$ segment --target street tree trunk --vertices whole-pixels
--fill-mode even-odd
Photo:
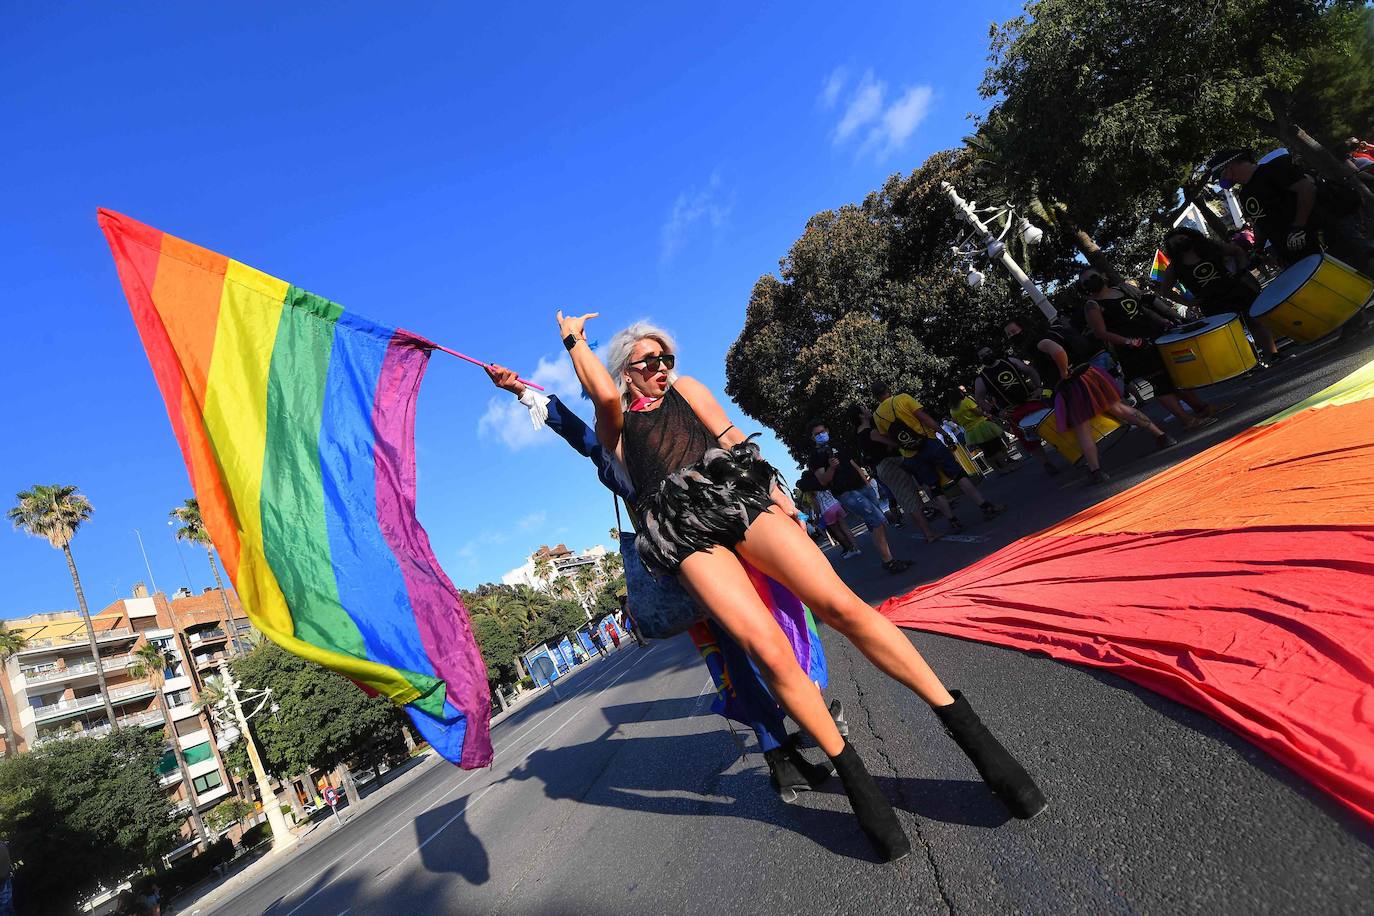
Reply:
[[[81,615],[85,623],[91,655],[95,664],[95,671],[105,710],[112,730],[119,727],[117,718],[110,699],[108,687],[104,673],[92,620],[88,608],[79,576],[69,544],[64,544],[62,548],[66,559],[73,582]]]
[[[288,801],[292,809],[296,822],[302,824],[305,820],[305,814],[303,806],[300,801],[296,786],[301,777],[295,777],[289,780],[287,787]]]
[[[336,773],[349,800],[355,811],[360,804],[361,799],[350,768],[347,763],[340,763],[336,769]]]
[[[12,718],[8,702],[3,687],[0,687],[0,724],[4,729],[4,744],[3,757],[7,759],[14,756],[16,739]],[[0,661],[0,677],[4,676],[4,670],[6,659]]]
[[[231,654],[236,655],[240,654],[241,649],[227,593],[224,588],[218,566],[215,560],[212,546],[206,543],[207,555],[216,585],[221,597],[223,605],[223,623],[228,640],[229,649]]]
[[[1290,151],[1299,151],[1306,162],[1324,176],[1352,190],[1358,195],[1364,220],[1368,223],[1374,222],[1374,192],[1360,180],[1357,172],[1348,161],[1326,149],[1322,144],[1293,122],[1290,116],[1287,97],[1277,90],[1269,89],[1264,92],[1264,96],[1274,118],[1271,129]]]
[[[210,841],[207,830],[199,812],[194,788],[174,724],[167,707],[160,680],[156,678],[152,681],[156,689],[158,707],[163,717],[164,733],[168,735],[183,783],[190,810],[189,816],[199,840],[197,849],[203,853]]]

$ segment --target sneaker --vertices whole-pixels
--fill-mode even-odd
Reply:
[[[980,506],[984,519],[992,519],[1006,510],[1006,506],[997,504],[990,502],[986,502]]]
[[[1089,479],[1091,484],[1102,484],[1111,480],[1110,476],[1104,471],[1100,469],[1090,470]]]
[[[963,532],[964,528],[962,524],[957,517],[951,517],[947,520],[950,533],[958,534]]]
[[[833,699],[829,705],[829,711],[841,736],[846,738],[849,734],[849,727],[846,720],[843,705],[839,699]]]
[[[883,568],[887,571],[893,574],[898,574],[906,570],[912,565],[910,561],[894,558],[883,564]]]
[[[1167,433],[1162,433],[1154,438],[1158,450],[1164,450],[1172,447],[1178,445],[1178,440]]]
[[[854,550],[843,552],[840,559],[850,559],[861,555],[862,551],[855,549]]]

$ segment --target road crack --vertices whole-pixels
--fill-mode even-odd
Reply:
[[[915,831],[933,875],[935,888],[948,913],[953,914],[955,907],[945,883],[941,868],[934,854],[934,847],[923,829],[921,818],[915,813],[915,806],[908,796],[896,764],[889,753],[886,739],[867,703],[867,693],[856,676],[853,650],[842,653],[846,663],[846,674],[858,697],[858,704],[863,713],[870,732],[877,741],[877,751],[887,769],[891,773],[895,787],[904,807],[911,815]]]

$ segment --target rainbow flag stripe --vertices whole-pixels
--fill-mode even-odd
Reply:
[[[1374,526],[1374,368],[1372,361],[1333,385],[1259,424],[1039,533],[1020,539],[960,571],[884,604],[880,610],[900,626],[1016,648],[1110,671],[1210,716],[1304,776],[1370,823],[1374,823]]]
[[[433,344],[413,334],[372,323],[325,299],[117,213],[101,209],[98,214],[213,542],[252,622],[271,640],[296,655],[324,665],[405,707],[418,730],[442,755],[468,769],[490,764],[489,695],[485,669],[458,591],[443,572],[415,515],[414,413],[416,398]]]

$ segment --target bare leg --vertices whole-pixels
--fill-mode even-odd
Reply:
[[[767,512],[758,517],[736,549],[748,562],[792,591],[826,623],[844,636],[885,673],[907,686],[934,708],[953,704],[953,698],[920,654],[898,628],[852,592],[821,557],[796,524],[779,513]]]
[[[1197,423],[1197,419],[1191,414],[1182,408],[1178,395],[1170,394],[1166,395],[1157,395],[1157,399],[1169,412],[1179,419],[1184,427],[1189,427]]]
[[[1200,416],[1208,413],[1210,409],[1209,405],[1192,389],[1184,389],[1179,392],[1180,397],[1192,408],[1194,414]]]
[[[1134,426],[1145,429],[1155,436],[1163,436],[1163,431],[1141,411],[1118,400],[1117,403],[1107,408],[1106,412],[1116,419]]]
[[[851,552],[858,549],[848,528],[842,522],[827,526],[827,532],[832,536],[832,542],[837,542],[840,547],[847,552]]]
[[[888,541],[886,531],[886,526],[881,526],[871,530],[872,537],[884,564],[889,563],[893,558]]]
[[[818,688],[801,668],[785,635],[761,600],[736,556],[726,549],[718,547],[690,555],[681,565],[678,578],[684,587],[739,644],[754,662],[776,698],[789,715],[809,733],[825,753],[832,757],[838,756],[846,746]],[[811,547],[813,560],[818,552],[795,523],[771,512],[764,514],[750,529],[751,533],[764,518],[774,519],[787,526]]]
[[[983,506],[987,501],[968,476],[960,478],[958,484],[959,488],[968,496],[975,501],[976,505]]]
[[[1097,471],[1101,468],[1099,454],[1089,422],[1084,422],[1074,428],[1075,435],[1086,464],[1091,471]]]
[[[1269,355],[1277,355],[1278,351],[1277,345],[1271,331],[1262,323],[1258,321],[1247,321],[1247,325],[1253,338],[1263,351]]]

